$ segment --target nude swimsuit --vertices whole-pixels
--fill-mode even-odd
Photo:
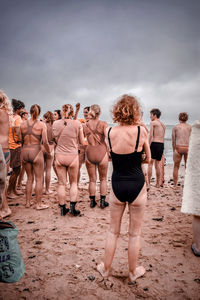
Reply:
[[[138,133],[135,150],[134,152],[127,154],[118,154],[113,152],[110,139],[110,132],[112,128],[109,129],[108,134],[108,138],[113,167],[112,180],[112,187],[115,197],[121,202],[127,202],[132,203],[137,197],[142,189],[144,185],[145,181],[144,175],[141,167],[142,155],[143,151],[137,152],[139,142],[140,132],[140,128],[138,125]]]
[[[101,122],[99,121],[96,126],[95,130],[92,130],[89,125],[89,124],[86,123],[86,127],[89,129],[87,135],[92,135],[95,141],[99,140],[96,145],[91,145],[89,143],[86,149],[86,153],[88,161],[94,164],[99,164],[103,159],[107,151],[106,145],[105,142],[105,136],[97,131],[98,124]],[[97,138],[94,137],[97,136]]]
[[[41,150],[41,143],[42,135],[37,135],[32,132],[33,128],[37,121],[36,121],[31,125],[30,126],[28,120],[27,123],[27,130],[26,132],[22,134],[22,138],[24,141],[25,136],[30,135],[34,136],[40,143],[40,144],[23,145],[22,150],[21,157],[22,155],[22,160],[25,164],[26,162],[33,163],[34,161],[34,160],[38,154]]]

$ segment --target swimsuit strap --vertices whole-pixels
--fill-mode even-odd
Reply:
[[[23,135],[24,138],[26,135],[31,135],[38,139],[40,142],[41,140],[41,135],[34,134],[32,130],[34,126],[37,121],[36,119],[31,126],[29,123],[27,119],[27,130]]]
[[[108,131],[108,140],[110,148],[111,152],[112,150],[112,148],[110,138],[110,132],[112,128],[111,126]]]
[[[136,152],[138,148],[140,135],[140,126],[138,126],[138,132],[136,144],[135,151]]]

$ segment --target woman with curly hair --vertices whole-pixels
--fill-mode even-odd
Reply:
[[[39,210],[48,208],[49,206],[42,203],[43,178],[44,170],[44,161],[42,148],[41,145],[42,142],[48,155],[50,155],[50,148],[48,142],[46,125],[38,120],[39,115],[41,110],[39,105],[36,104],[32,105],[30,110],[31,118],[28,120],[23,122],[20,127],[21,131],[22,138],[23,144],[21,156],[22,162],[24,164],[27,175],[26,194],[26,207],[30,207],[30,200],[32,193],[32,186],[33,180],[35,177],[36,184],[35,188],[36,198],[36,209]]]
[[[45,194],[47,195],[51,193],[49,189],[50,188],[51,174],[51,168],[53,163],[54,155],[53,151],[55,146],[55,144],[53,138],[53,127],[54,117],[52,112],[51,111],[47,111],[43,116],[43,121],[46,125],[47,129],[47,136],[51,154],[49,155],[45,150],[43,146],[44,162],[45,184]]]
[[[76,216],[80,214],[80,211],[75,208],[77,202],[78,194],[77,180],[79,167],[78,146],[79,142],[84,145],[83,129],[80,121],[73,119],[74,115],[74,111],[71,104],[66,104],[62,106],[62,119],[53,122],[53,134],[56,140],[57,144],[55,150],[55,164],[57,172],[58,178],[58,199],[61,210],[61,215],[64,216],[68,211],[71,215]],[[70,188],[69,195],[70,193],[70,209],[66,209],[66,197],[65,188],[67,181],[67,172],[69,176]]]
[[[143,126],[139,126],[141,117],[141,111],[139,103],[135,97],[128,95],[123,95],[114,106],[112,112],[114,122],[119,125],[115,127],[106,129],[106,135],[108,139],[113,166],[112,181],[112,187],[110,203],[110,226],[107,237],[105,248],[104,262],[101,262],[97,267],[97,269],[103,277],[108,277],[116,248],[117,239],[120,233],[120,229],[122,217],[125,210],[126,204],[128,204],[129,214],[129,236],[128,251],[129,273],[129,277],[131,281],[134,281],[145,273],[145,270],[143,266],[136,267],[140,246],[140,238],[142,221],[147,198],[147,194],[145,180],[143,172],[142,173],[141,163],[150,163],[150,150],[147,137],[147,132]],[[142,162],[143,156],[143,152],[145,152],[145,158]]]
[[[97,170],[98,170],[100,182],[100,207],[103,208],[108,207],[109,203],[105,201],[106,197],[107,183],[108,157],[107,148],[105,141],[105,136],[104,132],[107,127],[107,123],[99,120],[101,112],[99,105],[95,104],[89,107],[88,120],[83,126],[84,130],[84,134],[87,138],[88,144],[86,148],[86,167],[88,172],[89,178],[89,189],[90,207],[93,208],[95,207],[97,203],[95,198],[96,196],[96,190]]]

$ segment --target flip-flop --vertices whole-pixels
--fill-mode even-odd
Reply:
[[[200,251],[197,250],[195,246],[195,244],[192,244],[191,248],[193,253],[195,256],[200,257]]]

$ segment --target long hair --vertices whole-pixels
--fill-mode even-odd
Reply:
[[[33,104],[35,105],[32,105],[30,109],[30,113],[34,121],[35,120],[36,120],[40,114],[41,110],[40,106],[37,104]]]
[[[11,128],[13,125],[14,120],[13,119],[13,111],[11,103],[7,95],[1,90],[0,91],[0,109],[1,109],[5,110],[8,115],[9,119],[9,124]]]

